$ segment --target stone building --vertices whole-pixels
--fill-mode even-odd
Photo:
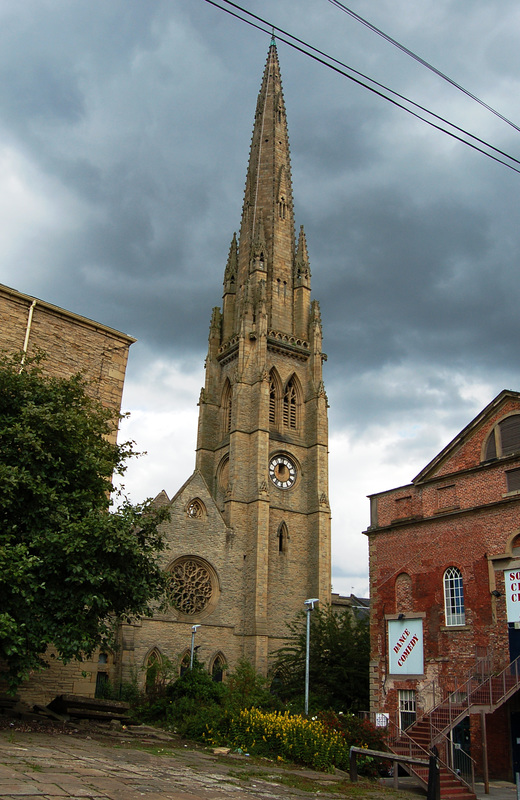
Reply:
[[[330,513],[328,497],[328,445],[327,400],[322,379],[322,328],[318,303],[311,300],[309,256],[303,227],[296,239],[287,122],[276,46],[271,43],[256,108],[239,237],[233,236],[225,269],[222,307],[212,309],[205,385],[200,394],[196,469],[171,500],[163,491],[156,499],[171,509],[171,522],[165,526],[167,545],[164,563],[170,574],[171,606],[167,612],[123,627],[114,680],[125,680],[159,659],[188,657],[193,624],[200,625],[195,636],[199,659],[219,678],[224,664],[232,668],[242,656],[266,673],[270,652],[279,647],[287,633],[286,625],[303,607],[304,599],[314,597],[330,603]]]
[[[20,353],[21,361],[42,351],[45,357],[41,365],[46,374],[67,378],[81,371],[89,383],[89,391],[107,408],[119,414],[129,349],[135,339],[111,328],[0,284],[0,353],[13,354]]]
[[[119,414],[129,349],[135,339],[111,328],[0,284],[0,354],[20,354],[20,363],[39,352],[44,353],[45,357],[41,364],[43,371],[52,376],[67,378],[81,371],[89,383],[87,390],[107,408]],[[53,652],[49,651],[46,655],[50,668],[36,675],[19,689],[21,700],[46,704],[59,693],[94,694],[99,666],[99,654],[91,661],[65,665],[57,661]],[[107,658],[102,653],[101,662]]]
[[[520,703],[519,684],[520,624],[520,392],[503,391],[407,485],[371,496],[371,524],[366,532],[369,539],[371,600],[371,709],[381,722],[388,718],[390,740],[410,747],[410,739],[427,746],[435,743],[452,769],[469,778],[472,767],[479,778],[511,779],[520,769]]]

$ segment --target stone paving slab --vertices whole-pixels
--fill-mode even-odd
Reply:
[[[328,775],[307,770],[289,770],[267,763],[264,767],[244,758],[218,756],[206,751],[192,750],[176,743],[148,742],[155,748],[155,752],[139,748],[139,742],[129,743],[126,738],[109,737],[97,739],[56,733],[49,735],[39,732],[0,731],[0,800],[136,800],[253,800],[300,800],[318,795],[322,798],[341,798],[345,775]],[[358,784],[356,795],[360,800],[400,800],[406,797],[413,800],[421,796],[384,788],[377,783],[364,785],[362,795]],[[310,791],[285,785],[281,781],[282,774],[303,780],[314,781]]]

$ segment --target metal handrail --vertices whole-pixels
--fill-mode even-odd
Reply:
[[[477,705],[494,707],[505,701],[517,688],[520,683],[520,655],[496,675],[492,675],[481,681],[475,677],[471,677],[443,700],[434,707],[423,714],[419,721],[428,718],[433,733],[434,728],[438,733],[431,737],[432,744],[436,741],[436,736],[451,729],[470,713],[471,706]]]
[[[453,774],[456,779],[460,780],[475,792],[475,760],[461,748],[457,748],[458,764],[455,763],[453,741],[440,732],[437,742],[442,743],[442,749],[447,754],[443,757],[439,753],[438,758],[440,765]],[[416,756],[422,755],[428,758],[431,752],[415,741],[407,732],[402,730],[397,724],[388,718],[388,745],[393,749],[392,745],[406,746],[410,755]],[[390,726],[397,732],[392,736],[390,732]],[[414,770],[415,774],[424,782],[423,778]]]
[[[491,674],[492,670],[493,651],[488,647],[479,647],[476,649],[477,655],[473,668],[468,672],[466,677],[462,679],[455,677],[451,678],[451,683],[457,687],[465,685],[469,680],[480,677],[480,682],[484,682]],[[422,687],[419,694],[426,698],[430,694],[432,698],[432,703],[427,713],[446,700],[451,693],[459,691],[458,688],[450,692],[444,691],[436,678]]]

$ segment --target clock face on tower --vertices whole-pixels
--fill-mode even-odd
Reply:
[[[295,485],[297,474],[296,467],[292,459],[285,455],[277,455],[270,460],[269,467],[269,475],[273,483],[280,489],[288,489]]]

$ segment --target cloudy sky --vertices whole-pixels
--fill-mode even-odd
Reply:
[[[135,501],[165,489],[171,497],[193,470],[197,412],[211,308],[220,303],[224,267],[231,238],[239,223],[254,110],[270,38],[200,0],[2,0],[0,14],[0,282],[134,335],[123,405],[132,415],[123,432],[149,453],[130,468],[125,485]],[[502,388],[520,390],[519,305],[520,227],[517,220],[520,176],[432,128],[279,41],[278,47],[290,133],[296,223],[305,225],[313,275],[313,296],[321,302],[326,353],[325,378],[330,404],[330,493],[333,516],[333,588],[343,593],[367,593],[368,494],[407,483]],[[520,6],[516,0],[345,0],[348,6],[520,126]],[[520,159],[520,133],[326,0],[243,0],[244,7]]]

